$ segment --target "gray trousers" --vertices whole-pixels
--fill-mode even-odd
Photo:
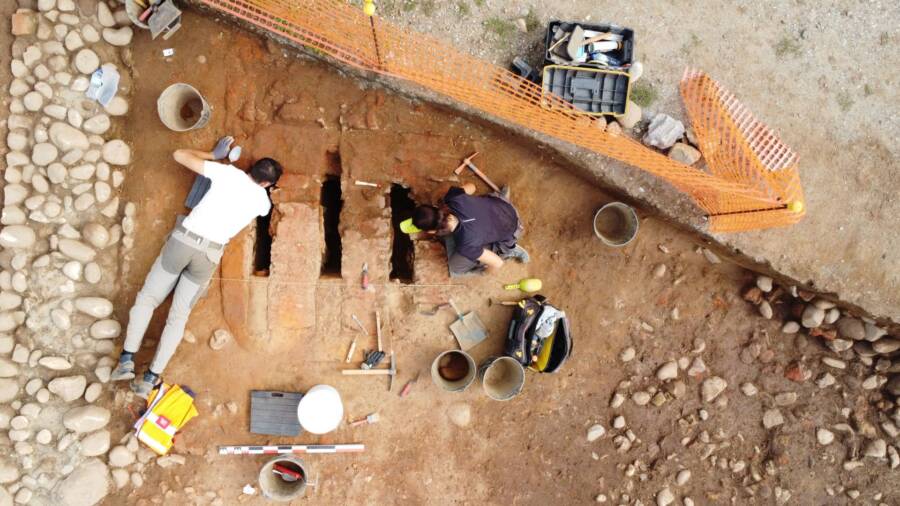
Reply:
[[[451,278],[461,277],[473,274],[481,274],[485,270],[486,266],[478,261],[472,260],[456,252],[455,241],[451,233],[443,238],[448,258],[449,273]],[[524,228],[519,217],[518,212],[513,205],[516,214],[517,222],[517,229],[512,240],[497,242],[485,245],[485,249],[488,249],[505,260],[516,246],[518,240],[524,232]],[[512,205],[511,201],[498,192],[493,192],[487,195],[489,196],[500,199]]]
[[[139,350],[154,311],[174,289],[172,303],[150,369],[154,373],[161,374],[181,341],[192,308],[204,294],[222,256],[223,248],[212,245],[206,240],[190,234],[178,227],[167,238],[165,245],[155,261],[130,311],[124,346],[126,352],[135,353]]]

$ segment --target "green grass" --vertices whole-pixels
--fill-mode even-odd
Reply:
[[[836,100],[842,112],[846,113],[850,110],[854,103],[854,102],[850,95],[847,91],[842,91],[837,94]]]
[[[484,21],[484,25],[485,29],[497,35],[501,41],[507,41],[513,36],[516,30],[515,24],[507,20],[496,17],[491,17]]]
[[[527,31],[531,32],[536,29],[541,25],[540,19],[533,9],[534,8],[530,8],[525,18]]]
[[[864,86],[863,91],[865,96],[867,97],[871,96],[874,92],[874,91],[871,86],[867,83]]]
[[[461,0],[457,2],[457,7],[458,13],[460,17],[468,17],[471,13],[471,9],[469,5],[465,0]]]
[[[474,0],[475,5],[480,8],[481,6],[482,8],[485,4],[486,0]]]
[[[437,4],[436,0],[420,0],[419,2],[421,10],[423,14],[430,17],[436,12],[437,8]]]
[[[647,107],[656,101],[658,97],[658,92],[648,83],[644,81],[635,84],[631,87],[630,98],[633,102],[643,108]]]
[[[773,47],[776,57],[783,58],[787,56],[795,56],[799,55],[801,51],[801,47],[797,41],[794,38],[785,36],[780,39]]]

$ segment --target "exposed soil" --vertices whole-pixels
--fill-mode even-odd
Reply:
[[[166,372],[166,379],[191,386],[198,394],[199,416],[180,434],[175,451],[188,456],[186,467],[151,470],[143,487],[107,498],[108,504],[186,503],[264,503],[260,498],[241,496],[241,487],[255,482],[265,457],[216,456],[216,444],[365,442],[365,454],[305,456],[313,483],[306,496],[317,504],[585,504],[602,492],[618,503],[623,494],[650,503],[663,485],[702,504],[773,503],[776,489],[789,489],[798,505],[844,502],[826,495],[825,485],[860,489],[867,504],[880,491],[886,504],[900,501],[900,480],[882,462],[851,472],[841,471],[842,447],[815,447],[815,426],[841,421],[840,407],[865,410],[866,400],[785,380],[783,366],[809,349],[804,338],[783,338],[776,323],[760,319],[736,294],[746,275],[735,266],[709,264],[685,235],[643,214],[637,239],[622,249],[605,248],[592,233],[592,213],[612,198],[546,159],[541,151],[423,104],[412,103],[342,76],[339,72],[212,20],[188,12],[182,30],[168,42],[134,37],[134,98],[129,132],[136,151],[123,198],[138,205],[134,253],[116,304],[121,321],[182,206],[193,177],[170,159],[177,147],[209,148],[220,135],[232,134],[245,149],[241,164],[265,155],[282,161],[290,177],[282,187],[295,201],[320,202],[320,186],[330,174],[341,177],[345,203],[339,219],[342,233],[340,279],[333,271],[316,285],[315,327],[286,339],[236,342],[217,352],[205,345],[213,331],[224,326],[221,292],[215,284],[188,323],[197,344],[183,342]],[[346,259],[367,257],[368,240],[384,234],[346,203],[361,194],[368,200],[389,197],[391,181],[408,186],[416,202],[434,201],[447,189],[449,176],[461,159],[478,150],[477,164],[500,184],[509,184],[527,230],[522,243],[532,254],[530,265],[508,264],[499,275],[448,282],[376,283],[372,294],[359,290],[359,265]],[[500,286],[525,277],[540,277],[547,297],[570,316],[576,351],[556,375],[528,373],[523,393],[508,403],[490,401],[476,384],[463,394],[443,393],[430,380],[430,363],[439,352],[456,347],[447,327],[456,317],[449,309],[430,317],[418,313],[417,304],[439,304],[451,296],[463,311],[476,311],[489,330],[489,339],[472,350],[476,362],[501,352],[510,310],[488,300],[514,298]],[[341,390],[348,420],[379,412],[377,425],[340,428],[324,437],[270,438],[248,434],[250,389],[302,391],[324,382]],[[690,356],[698,337],[707,343],[702,356],[711,374],[722,376],[730,385],[718,402],[705,405],[699,398],[699,379],[686,378],[687,395],[659,406],[638,407],[629,400],[617,410],[607,407],[618,382],[631,380],[630,392],[660,384],[653,374],[664,361]],[[361,348],[374,348],[374,338],[361,337],[349,314],[358,314],[373,335],[375,308],[382,309],[387,349],[397,352],[399,373],[389,393],[386,378],[343,377],[339,374],[350,340],[358,334]],[[214,108],[207,127],[182,134],[167,131],[155,115],[158,94],[174,81],[193,84]],[[700,458],[707,445],[682,446],[682,437],[694,439],[707,430],[721,462],[742,460],[760,474],[760,484]],[[799,403],[782,409],[787,422],[775,431],[764,431],[759,420],[776,392],[798,391]],[[621,413],[638,439],[629,453],[616,453],[609,421]],[[166,307],[159,309],[137,362],[146,365],[165,318]],[[740,361],[739,353],[751,339],[773,353],[764,360]],[[416,257],[415,278],[440,278],[439,264]],[[610,434],[592,444],[585,441],[586,430],[595,423],[604,424]],[[754,381],[764,393],[746,398],[736,388],[743,381]],[[693,470],[692,481],[675,488],[673,475],[683,467]],[[637,348],[637,359],[623,365],[616,357],[626,345]],[[420,378],[408,398],[398,399],[399,388],[418,374]],[[392,270],[387,262],[368,266],[375,276]],[[378,182],[378,191],[354,186],[353,180]],[[636,475],[623,478],[623,470],[638,459]],[[234,416],[221,406],[230,400],[239,406]],[[652,275],[658,263],[668,266],[662,278]],[[171,59],[160,55],[168,47],[176,49]]]

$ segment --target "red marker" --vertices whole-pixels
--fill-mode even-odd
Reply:
[[[368,290],[369,284],[368,268],[367,263],[363,263],[361,282],[361,286],[363,290]]]

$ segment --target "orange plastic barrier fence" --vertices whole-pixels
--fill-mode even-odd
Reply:
[[[798,175],[796,156],[715,81],[698,71],[687,71],[681,83],[681,92],[707,166],[698,169],[678,162],[624,135],[609,134],[594,120],[558,97],[542,93],[541,87],[502,68],[460,52],[444,42],[391,25],[377,16],[366,16],[362,9],[338,0],[200,0],[205,4],[281,36],[322,52],[351,66],[409,81],[501,119],[600,153],[648,172],[688,194],[709,215],[710,231],[725,232],[765,228],[793,224],[803,217],[803,197]]]

